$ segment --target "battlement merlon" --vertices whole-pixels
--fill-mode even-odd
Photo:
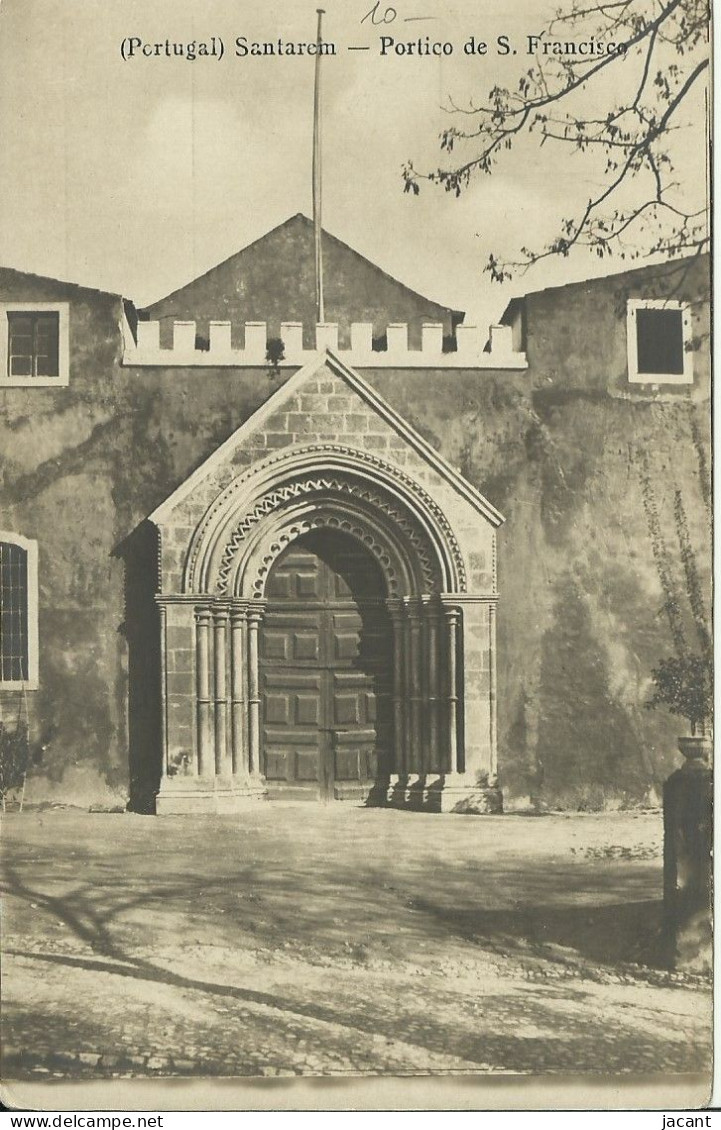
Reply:
[[[456,350],[445,350],[442,323],[425,323],[422,327],[421,349],[409,349],[408,324],[388,324],[385,336],[387,348],[374,348],[372,323],[353,323],[350,328],[350,348],[339,347],[339,328],[337,323],[318,323],[315,327],[315,350],[303,347],[303,324],[299,322],[282,323],[280,337],[283,347],[281,357],[269,356],[266,322],[245,322],[243,348],[232,348],[231,321],[210,321],[208,340],[201,343],[197,337],[195,321],[177,321],[173,322],[173,342],[170,348],[160,347],[160,321],[138,321],[135,337],[129,332],[124,335],[123,365],[139,367],[263,367],[271,363],[281,368],[304,366],[319,350],[330,349],[351,367],[372,368],[405,368],[523,370],[527,368],[526,354],[512,351],[511,326],[491,325],[489,334],[474,326],[458,325],[455,332]]]

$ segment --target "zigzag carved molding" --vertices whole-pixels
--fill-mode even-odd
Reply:
[[[465,592],[467,587],[465,566],[459,544],[450,524],[439,506],[415,479],[400,469],[365,451],[340,444],[313,444],[274,455],[254,465],[249,472],[238,477],[224,489],[209,508],[196,532],[190,559],[187,564],[186,575],[192,585],[198,557],[205,542],[205,535],[220,512],[227,507],[229,498],[247,485],[249,481],[266,471],[287,462],[290,454],[295,458],[311,455],[320,458],[330,455],[347,457],[376,469],[389,478],[405,486],[439,527],[452,558],[456,573],[459,592]]]
[[[415,550],[423,575],[425,590],[429,592],[438,591],[438,582],[433,565],[433,555],[426,542],[405,514],[391,503],[382,493],[336,476],[310,476],[275,489],[258,501],[251,511],[240,520],[224,550],[219,569],[218,592],[222,595],[227,593],[230,575],[234,558],[248,534],[263,517],[276,511],[284,504],[294,499],[315,493],[324,493],[347,495],[368,503],[374,508],[390,518],[405,535]],[[383,546],[378,544],[365,527],[351,525],[350,529],[366,544],[382,563],[390,585],[397,589],[397,580],[390,567],[390,561]],[[269,560],[275,560],[276,553]]]

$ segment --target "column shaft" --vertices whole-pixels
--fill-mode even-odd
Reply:
[[[249,691],[248,708],[249,730],[249,769],[252,774],[260,773],[260,699],[259,676],[259,629],[262,618],[262,610],[251,609],[248,614],[248,683]]]
[[[232,774],[244,776],[248,773],[246,731],[246,624],[246,608],[235,606],[230,611],[231,627],[231,724]]]
[[[414,604],[409,607],[410,632],[411,700],[411,747],[409,769],[414,773],[423,773],[423,739],[421,719],[422,698],[421,693],[422,648],[421,629],[421,615],[420,608]]]
[[[210,671],[210,635],[211,613],[209,608],[200,606],[195,608],[196,630],[196,689],[198,744],[198,773],[201,777],[212,776],[214,771],[211,726]]]
[[[159,608],[160,653],[160,679],[161,713],[160,719],[161,727],[161,774],[163,778],[167,775],[168,763],[168,729],[167,706],[167,612],[166,606],[160,603]]]
[[[404,711],[404,740],[401,772],[404,776],[412,771],[412,761],[414,744],[412,700],[412,679],[411,640],[410,621],[408,617],[408,605],[404,602],[402,627],[403,631],[403,689]]]
[[[392,622],[393,634],[393,690],[394,740],[392,773],[399,774],[403,773],[403,760],[405,736],[404,701],[403,689],[404,671],[404,665],[403,660],[404,648],[402,606],[399,602],[388,603]]]
[[[419,650],[420,672],[420,755],[419,770],[424,776],[430,771],[431,757],[430,730],[429,726],[430,716],[430,646],[429,623],[429,597],[424,595],[420,607],[420,646]]]
[[[448,741],[449,761],[448,772],[457,773],[461,771],[459,764],[458,725],[458,691],[457,658],[458,632],[460,613],[457,608],[447,608],[448,645]]]
[[[214,768],[217,776],[230,776],[230,771],[227,725],[228,704],[226,668],[227,658],[227,638],[228,610],[224,607],[215,609],[214,620],[214,664],[215,748]]]
[[[439,693],[438,640],[438,610],[431,606],[428,610],[428,700],[429,770],[433,772],[439,772],[443,769],[441,752],[439,745]]]

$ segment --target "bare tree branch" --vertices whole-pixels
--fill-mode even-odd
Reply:
[[[574,246],[585,246],[601,257],[617,252],[633,258],[642,252],[621,239],[633,230],[645,253],[662,250],[670,254],[688,247],[708,247],[707,209],[682,210],[676,195],[683,187],[675,176],[671,141],[685,126],[678,113],[709,69],[709,0],[570,0],[570,9],[557,12],[537,38],[539,45],[534,65],[522,75],[513,91],[495,85],[482,105],[460,106],[450,97],[444,111],[456,120],[440,133],[440,147],[450,162],[434,171],[421,172],[409,161],[403,171],[406,191],[419,194],[422,181],[432,182],[459,196],[478,174],[491,175],[500,160],[521,138],[534,136],[541,147],[547,143],[569,147],[572,151],[605,154],[604,186],[571,216],[561,220],[559,234],[541,249],[523,249],[520,260],[512,262],[492,253],[486,268],[497,281],[548,256],[567,255]],[[608,75],[618,68],[620,89],[630,86],[629,98],[609,104],[608,83],[600,85],[600,76]],[[583,37],[596,54],[573,56],[574,45]],[[596,90],[598,94],[593,117],[586,109]],[[613,53],[604,50],[611,37],[619,49]],[[454,163],[456,151],[464,155]],[[629,194],[636,202],[625,203]]]

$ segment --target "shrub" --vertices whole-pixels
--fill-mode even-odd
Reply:
[[[712,673],[710,665],[706,658],[700,655],[686,655],[681,657],[672,657],[662,660],[657,668],[651,672],[656,691],[646,705],[650,708],[664,706],[673,714],[683,717],[690,723],[692,736],[700,731],[703,735],[711,719],[713,698]]]
[[[8,729],[4,723],[0,721],[0,800],[4,811],[8,793],[13,790],[22,786],[31,764],[30,744],[27,723],[19,722],[14,730]]]

